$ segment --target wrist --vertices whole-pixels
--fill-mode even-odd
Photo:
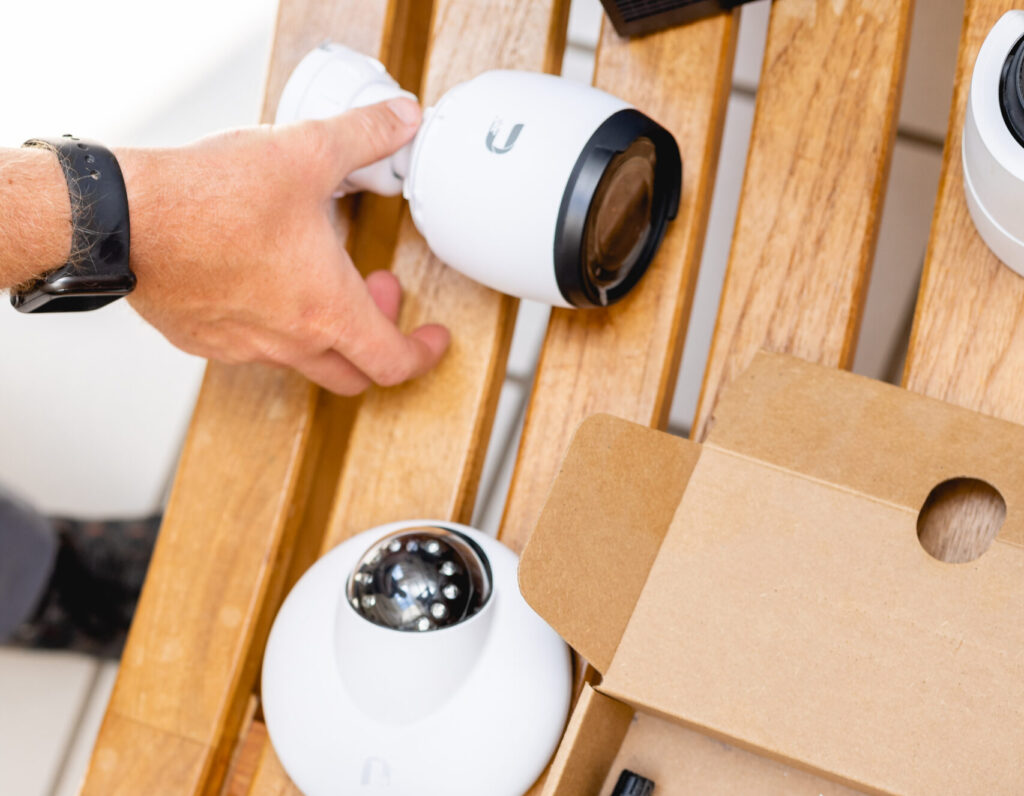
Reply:
[[[130,222],[130,267],[141,282],[152,258],[152,253],[155,249],[160,215],[160,203],[159,180],[155,178],[159,171],[158,151],[138,148],[115,148],[114,152],[124,180],[128,203]]]
[[[53,152],[42,149],[0,149],[0,207],[5,208],[6,220],[0,227],[0,288],[22,284],[62,265],[68,258],[71,246],[71,211],[67,185],[58,161]]]

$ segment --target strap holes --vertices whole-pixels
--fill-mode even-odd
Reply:
[[[87,150],[88,146],[84,143],[78,141],[77,146],[77,147],[82,150]]]
[[[86,163],[91,164],[95,162],[95,156],[91,154],[87,154],[84,159]]]
[[[99,171],[92,169],[89,172],[89,177],[94,180],[99,180],[101,175]]]

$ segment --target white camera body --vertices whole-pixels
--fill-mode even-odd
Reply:
[[[627,102],[591,88],[587,103],[578,102],[580,85],[546,74],[502,70],[486,72],[446,93],[435,107],[427,111],[413,150],[412,162],[404,191],[415,224],[436,256],[465,275],[501,292],[559,306],[572,306],[559,290],[552,254],[562,199],[577,159],[594,131],[615,112],[628,108]]]
[[[524,602],[517,585],[518,557],[502,544],[471,528],[451,522],[425,520],[390,523],[359,534],[330,551],[306,572],[287,597],[276,618],[267,644],[262,673],[262,705],[271,742],[287,773],[306,796],[332,796],[357,793],[369,796],[521,796],[540,775],[555,751],[567,717],[571,692],[571,661],[566,643]],[[359,602],[346,587],[361,584],[361,562],[382,560],[373,546],[400,533],[427,529],[454,533],[478,551],[490,577],[490,594],[476,612],[450,626],[408,631],[375,624],[357,610]],[[401,569],[385,560],[390,568],[377,583],[385,590],[406,596],[390,577]]]
[[[624,101],[594,88],[546,74],[496,69],[451,88],[425,115],[415,139],[398,154],[351,174],[342,190],[366,190],[394,196],[400,189],[409,203],[414,223],[433,252],[447,265],[498,291],[562,307],[607,306],[624,297],[644,273],[678,207],[682,176],[678,148],[670,133]],[[279,123],[330,116],[351,108],[405,94],[379,62],[337,44],[326,44],[306,56],[286,84],[276,117]]]
[[[981,237],[1001,261],[1024,276],[1024,131],[1024,88],[1024,10],[1007,12],[993,28],[982,45],[973,72],[964,129],[962,151],[965,193],[970,214]]]

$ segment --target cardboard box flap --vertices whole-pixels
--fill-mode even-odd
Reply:
[[[868,792],[914,796],[941,793],[1020,794],[1024,776],[1024,549],[1022,542],[1024,428],[934,401],[897,388],[783,357],[763,356],[724,393],[709,440],[704,444],[639,597],[598,690],[639,710]],[[930,556],[918,536],[919,512],[933,486],[958,475],[984,479],[1002,492],[1007,510],[1000,534],[978,558],[954,565]]]
[[[701,450],[696,444],[606,415],[595,415],[583,422],[576,431],[537,526],[522,555],[519,570],[520,589],[530,605],[554,627],[570,645],[602,673],[607,670]]]
[[[980,479],[996,487],[1008,506],[1000,540],[1024,545],[1024,513],[1013,510],[1024,505],[1024,427],[976,413],[866,378],[781,355],[760,353],[749,368],[723,394],[714,414],[714,423],[705,444],[724,449],[918,512],[933,488],[946,480],[965,476]]]

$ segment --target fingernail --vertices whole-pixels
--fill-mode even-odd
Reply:
[[[421,113],[418,104],[411,100],[406,98],[396,98],[391,100],[387,103],[389,108],[402,123],[406,125],[413,125],[419,122]]]

